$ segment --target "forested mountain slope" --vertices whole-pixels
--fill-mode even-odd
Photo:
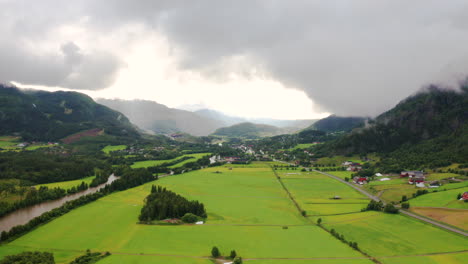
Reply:
[[[350,131],[357,127],[363,126],[366,118],[362,117],[343,117],[332,115],[331,116],[321,119],[311,125],[308,129],[321,130],[319,131],[330,132]]]
[[[103,129],[106,134],[121,136],[127,136],[138,137],[139,135],[135,128],[124,115],[105,106],[95,103],[91,97],[75,92],[51,92],[27,90],[20,90],[15,87],[0,84],[0,134],[19,134],[26,140],[56,141],[72,134],[82,131],[92,129]]]
[[[434,85],[423,91],[404,100],[392,109],[380,115],[365,128],[357,129],[333,142],[319,147],[319,151],[323,154],[362,154],[375,152],[384,153],[402,166],[414,164],[426,164],[432,166],[437,166],[453,162],[465,162],[468,157],[468,85],[461,85],[460,91],[438,89]]]

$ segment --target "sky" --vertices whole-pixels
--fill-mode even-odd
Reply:
[[[235,116],[292,119],[320,118],[332,113],[345,116],[374,116],[392,107],[401,100],[431,83],[451,85],[468,74],[468,1],[464,0],[379,0],[315,0],[293,1],[260,0],[212,1],[146,0],[83,0],[71,1],[49,0],[0,0],[0,82],[12,82],[21,87],[32,87],[50,90],[64,89],[84,92],[95,98],[148,99],[171,107],[216,109]]]

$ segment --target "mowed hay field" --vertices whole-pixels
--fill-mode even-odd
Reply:
[[[263,260],[252,260],[252,263],[282,263],[268,258],[324,258],[313,263],[343,263],[343,259],[338,260],[329,258],[344,258],[346,263],[373,263],[361,254],[333,237],[319,227],[312,225],[304,218],[298,212],[269,167],[254,164],[254,168],[232,166],[232,170],[227,167],[217,167],[179,175],[165,177],[158,180],[126,191],[118,192],[72,211],[14,241],[0,247],[0,257],[26,250],[45,250],[54,252],[58,263],[67,263],[87,249],[103,252],[110,251],[114,255],[98,263],[194,263],[212,263],[208,260],[201,258],[209,255],[212,247],[217,245],[224,255],[234,248],[248,263],[250,258],[267,258]],[[206,225],[154,226],[137,224],[137,218],[145,197],[149,194],[152,184],[162,185],[190,199],[197,199],[205,204],[209,217]],[[312,263],[297,260],[292,260],[298,263]]]
[[[322,217],[324,226],[329,229],[335,229],[338,233],[343,234],[347,240],[357,241],[362,250],[375,257],[383,263],[461,263],[466,263],[460,255],[467,256],[466,253],[458,254],[438,254],[434,256],[419,256],[409,257],[412,255],[428,255],[436,253],[464,251],[468,250],[468,243],[465,237],[448,232],[418,221],[403,215],[395,215],[376,212],[365,212],[357,214]]]
[[[366,207],[369,201],[365,196],[348,186],[332,178],[316,172],[298,172],[297,176],[285,173],[286,177],[282,177],[282,180],[302,209],[305,210],[308,216],[324,215],[348,213],[360,212],[362,208]],[[332,199],[336,196],[340,196],[340,199]],[[277,174],[281,177],[281,173]]]
[[[468,210],[462,209],[448,209],[442,208],[420,207],[411,207],[411,211],[424,216],[429,217],[438,221],[444,222],[459,228],[466,230],[468,230]]]

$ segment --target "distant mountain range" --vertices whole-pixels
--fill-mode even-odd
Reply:
[[[212,135],[219,136],[234,138],[240,138],[253,139],[263,137],[268,137],[283,134],[295,132],[290,129],[284,128],[279,128],[274,126],[262,124],[256,124],[248,122],[237,124],[227,127],[220,128],[215,131]]]
[[[93,99],[86,95],[75,92],[50,92],[31,90],[21,90],[15,87],[0,84],[0,135],[11,134],[17,134],[28,140],[55,141],[61,139],[75,133],[90,130],[100,130],[109,135],[138,137],[139,134],[137,130],[124,115],[105,106],[96,103]]]
[[[168,134],[181,132],[190,134],[196,136],[206,136],[214,133],[217,129],[247,122],[274,126],[278,126],[285,129],[275,128],[271,130],[286,132],[294,132],[310,126],[315,120],[286,120],[264,119],[248,119],[229,116],[217,111],[209,109],[202,109],[194,112],[172,108],[166,106],[153,101],[141,100],[98,99],[97,102],[123,113],[136,125],[142,129],[160,134]],[[268,135],[274,135],[278,133],[264,133]]]
[[[138,100],[98,99],[97,102],[123,113],[136,125],[142,129],[153,133],[162,134],[168,134],[182,132],[197,136],[204,136],[208,135],[224,125],[223,123],[217,120],[205,117],[197,114],[193,112],[171,108],[153,101],[143,100]]]
[[[313,124],[318,120],[312,119],[286,120],[266,118],[244,118],[240,117],[230,116],[218,111],[209,109],[201,109],[194,112],[202,116],[220,121],[225,125],[222,126],[229,126],[241,123],[250,122],[248,123],[262,124],[279,127],[280,128],[290,128],[294,130],[298,130],[303,129]]]

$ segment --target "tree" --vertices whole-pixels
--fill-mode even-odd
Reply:
[[[180,219],[184,222],[187,223],[193,223],[197,222],[198,218],[197,216],[191,213],[187,213]]]
[[[215,246],[214,246],[211,251],[211,253],[212,257],[217,258],[220,256],[220,252],[218,248]]]
[[[232,250],[230,253],[230,258],[232,259],[236,258],[237,254],[235,250]]]
[[[317,221],[317,224],[320,225],[321,225],[322,219],[320,217]]]
[[[384,209],[384,212],[393,214],[397,214],[398,213],[398,209],[392,204],[387,204]]]
[[[238,257],[234,259],[233,264],[242,264],[243,262],[241,257]]]
[[[403,195],[401,201],[404,202],[408,200],[406,195]]]
[[[403,203],[401,205],[403,209],[409,209],[410,208],[410,204],[407,202]]]

